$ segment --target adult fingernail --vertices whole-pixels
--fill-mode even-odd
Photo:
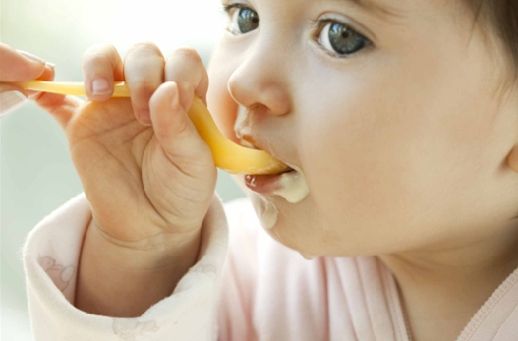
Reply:
[[[25,51],[21,50],[17,50],[17,52],[18,52],[27,58],[31,60],[42,64],[46,64],[46,61],[39,57],[35,55]]]
[[[47,66],[50,70],[54,71],[55,69],[55,64],[47,62],[45,64],[46,68]]]
[[[13,90],[10,91],[0,92],[0,117],[8,113],[13,111],[23,104],[27,99],[25,95],[19,91]]]
[[[104,95],[110,93],[111,91],[110,85],[108,81],[104,79],[100,78],[99,78],[92,81],[91,86],[92,94],[95,95]]]

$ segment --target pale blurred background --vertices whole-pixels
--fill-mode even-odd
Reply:
[[[148,41],[156,42],[166,53],[180,46],[191,46],[198,49],[206,62],[223,26],[224,18],[218,0],[148,0],[144,1],[116,0],[0,0],[0,41],[15,47],[35,54],[56,65],[56,80],[82,80],[81,67],[81,56],[89,46],[99,43],[113,43],[122,53],[135,42]],[[28,231],[44,216],[70,198],[81,192],[81,186],[68,155],[66,140],[57,124],[45,113],[31,103],[26,103],[23,107],[0,120],[0,231],[1,263],[0,320],[1,340],[32,340],[27,313],[24,276],[21,259],[21,250]],[[220,172],[216,190],[225,201],[244,195],[228,175]]]

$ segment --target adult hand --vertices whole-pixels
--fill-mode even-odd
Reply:
[[[17,50],[5,44],[0,43],[0,116],[15,109],[19,104],[23,103],[28,96],[37,96],[39,93],[25,91],[14,84],[13,82],[18,82],[38,79],[43,80],[51,80],[54,76],[54,69],[52,65],[39,58],[29,53]]]

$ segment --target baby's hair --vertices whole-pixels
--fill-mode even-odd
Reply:
[[[518,0],[465,0],[475,15],[476,21],[483,25],[488,25],[491,32],[497,36],[507,52],[512,67],[511,82],[518,81]]]

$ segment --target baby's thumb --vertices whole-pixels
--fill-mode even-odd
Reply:
[[[165,82],[155,91],[150,100],[150,114],[153,128],[156,138],[168,156],[174,158],[174,162],[181,162],[181,160],[193,160],[204,161],[212,160],[212,156],[208,147],[202,139],[188,115],[187,110],[190,106],[194,97],[194,91],[192,87],[189,89],[182,87],[181,89],[176,82]]]

